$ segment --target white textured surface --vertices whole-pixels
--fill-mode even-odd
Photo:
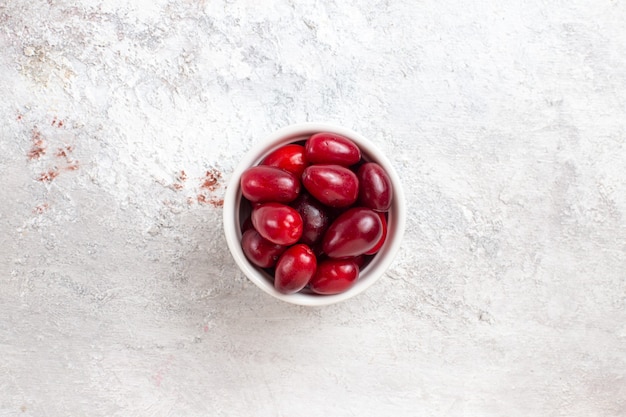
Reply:
[[[162,0],[90,2],[9,0],[0,3],[0,183],[4,192],[0,209],[0,415],[66,416],[387,415],[501,416],[626,416],[626,6],[621,1],[360,1],[264,1]],[[405,181],[410,215],[404,246],[387,276],[365,293],[340,305],[317,309],[292,306],[272,299],[243,278],[226,249],[218,204],[233,166],[255,140],[287,124],[305,121],[335,122],[355,129],[384,149]],[[206,171],[223,173],[217,185],[202,187]]]

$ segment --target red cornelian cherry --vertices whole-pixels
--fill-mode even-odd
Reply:
[[[346,207],[352,205],[357,199],[359,191],[359,185],[357,177],[353,172],[346,168],[339,165],[317,164],[307,167],[304,171],[302,177],[302,182],[306,190],[313,196],[322,203],[331,207]]]
[[[322,243],[323,252],[332,258],[343,258],[359,256],[373,249],[380,239],[383,232],[383,225],[377,213],[370,209],[362,207],[358,207],[349,209],[340,215],[329,227],[324,236]]]
[[[348,167],[359,162],[361,158],[361,152],[358,146],[352,140],[340,135],[332,133],[323,132],[312,135],[305,143],[305,154],[308,161],[312,164],[335,164]]]
[[[330,216],[329,209],[310,195],[310,194],[303,190],[300,195],[291,205],[301,216],[303,221],[303,233],[300,242],[311,246],[320,242],[324,234],[330,223]]]
[[[280,245],[291,245],[297,242],[302,235],[303,227],[302,218],[295,209],[284,204],[268,202],[257,206],[253,208],[251,216],[253,227],[262,236],[273,243]]]
[[[297,144],[288,144],[277,149],[264,158],[260,165],[273,166],[293,173],[297,178],[301,177],[302,173],[308,164],[305,154],[305,150],[304,146]]]
[[[350,259],[328,259],[319,263],[316,271],[313,277],[309,282],[309,287],[314,293],[328,295],[340,293],[345,291],[351,287],[356,281],[359,275],[359,268],[354,260]]]
[[[279,257],[288,247],[273,243],[262,237],[255,229],[247,229],[242,236],[242,248],[245,255],[252,263],[262,268],[270,268],[275,265]]]
[[[384,169],[378,164],[371,161],[360,166],[357,172],[357,177],[359,181],[359,203],[364,206],[374,210],[384,212],[388,211],[391,205],[393,194],[391,181]]]
[[[316,257],[311,249],[306,244],[297,244],[290,247],[281,255],[276,264],[274,285],[277,290],[282,293],[287,294],[298,292],[306,286],[315,273],[317,268],[317,262]]]
[[[293,201],[299,194],[301,189],[299,178],[292,173],[276,167],[271,166],[259,165],[248,169],[242,174],[240,183],[243,196],[253,203],[276,202],[285,203]]]
[[[380,250],[384,243],[386,239],[387,231],[387,224],[386,213],[380,212],[376,212],[380,219],[382,224],[382,234],[378,242],[374,247],[366,252],[365,251],[365,255],[374,255]]]

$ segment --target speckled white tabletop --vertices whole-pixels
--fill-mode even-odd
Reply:
[[[152,0],[134,1],[13,0],[0,2],[0,326],[0,416],[511,416],[626,417],[626,5],[618,0],[466,2],[446,0],[292,1]],[[258,140],[280,127],[306,121],[337,123],[360,132],[386,152],[404,182],[410,211],[404,244],[389,272],[365,293],[342,304],[321,308],[297,307],[273,299],[247,281],[227,251],[221,223],[224,186],[238,160]]]

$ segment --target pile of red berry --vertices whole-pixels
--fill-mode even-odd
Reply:
[[[249,261],[273,275],[275,289],[284,294],[296,293],[306,287],[316,294],[337,294],[350,288],[358,278],[359,271],[382,246],[386,238],[387,224],[387,213],[391,205],[393,192],[391,182],[385,170],[378,163],[365,161],[358,146],[348,138],[333,133],[316,133],[305,141],[286,145],[269,154],[259,165],[249,168],[242,174],[240,183],[243,196],[251,205],[251,215],[242,224],[242,249]]]

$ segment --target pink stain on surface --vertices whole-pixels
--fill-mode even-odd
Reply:
[[[202,205],[210,205],[214,207],[219,207],[223,206],[223,200],[212,195],[216,191],[221,187],[221,182],[222,174],[218,169],[212,168],[207,171],[200,181],[200,192],[196,198],[197,202]]]
[[[63,158],[68,158],[74,149],[75,148],[71,145],[66,145],[66,146],[59,148],[58,149],[55,155],[58,157]]]
[[[38,205],[33,209],[33,213],[36,214],[42,214],[48,210],[49,208],[49,204],[47,203],[43,203],[39,205]]]
[[[63,127],[64,123],[64,121],[59,119],[55,116],[52,121],[51,125],[59,128]]]
[[[43,137],[42,137],[41,133],[37,128],[33,128],[31,135],[32,146],[31,147],[27,154],[27,157],[32,160],[39,158],[46,153],[46,149]]]
[[[166,360],[161,363],[158,367],[155,374],[151,377],[157,387],[161,386],[165,378],[165,375],[172,365],[175,359],[173,355],[169,355]]]
[[[74,171],[79,169],[79,165],[78,161],[73,161],[72,163],[67,165],[65,168],[65,170],[70,171]]]
[[[210,205],[214,207],[222,207],[224,203],[223,199],[220,199],[213,197],[208,196],[204,194],[198,194],[197,196],[197,200],[199,204],[208,205]]]
[[[41,173],[37,180],[41,182],[50,182],[56,178],[59,174],[59,171],[56,169],[52,169],[45,172]]]
[[[184,188],[184,184],[187,179],[187,175],[185,171],[181,169],[176,175],[175,182],[170,185],[170,189],[171,188],[176,191],[180,191]]]
[[[200,188],[210,191],[215,191],[220,186],[219,182],[222,177],[222,173],[216,169],[212,168],[206,172],[204,176],[201,180],[201,184]]]

